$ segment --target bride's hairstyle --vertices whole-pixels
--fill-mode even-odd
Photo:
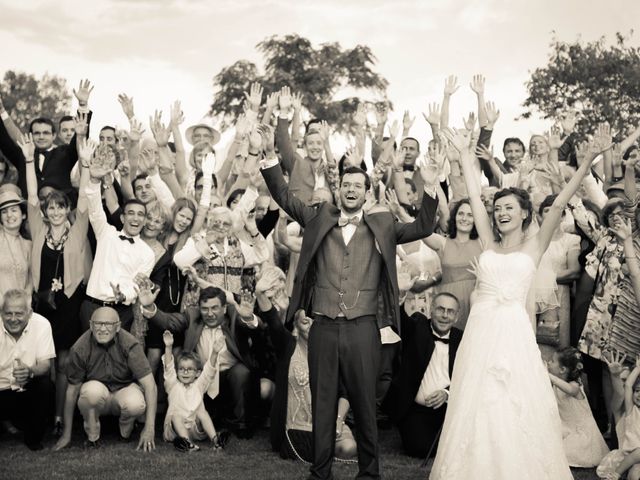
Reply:
[[[509,187],[498,191],[494,197],[493,203],[494,207],[493,220],[493,227],[495,235],[499,238],[495,220],[495,204],[498,199],[512,195],[516,198],[521,208],[527,212],[527,215],[522,224],[522,230],[526,230],[532,222],[533,216],[533,206],[528,192],[522,189],[513,187]]]

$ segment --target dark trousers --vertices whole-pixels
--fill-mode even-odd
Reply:
[[[224,423],[234,430],[250,428],[259,398],[259,379],[257,374],[240,362],[229,369],[220,372],[220,386],[218,395],[214,400],[205,394],[204,399],[205,407],[217,424]]]
[[[25,391],[20,392],[9,389],[0,391],[0,420],[9,420],[24,432],[24,442],[29,446],[34,446],[41,442],[44,436],[47,424],[47,418],[50,412],[53,399],[53,386],[48,374],[34,377],[25,386]]]
[[[406,415],[398,421],[398,428],[405,453],[410,456],[424,458],[437,440],[444,421],[446,410],[446,404],[437,409],[426,407],[418,404],[414,402],[408,410]],[[435,455],[437,448],[431,449],[431,456]]]
[[[82,303],[80,309],[80,313],[81,331],[84,332],[89,329],[91,317],[96,310],[102,306],[86,298]],[[122,328],[128,331],[130,331],[133,320],[133,313],[131,305],[116,304],[114,305],[106,305],[117,311],[119,316]]]
[[[381,357],[376,389],[376,400],[378,411],[379,413],[392,381],[394,365],[394,360],[400,344],[399,342],[394,344],[385,344],[381,345]]]
[[[378,434],[376,422],[376,386],[380,356],[380,339],[378,327],[374,316],[366,316],[351,320],[343,318],[333,319],[322,316],[317,316],[311,328],[308,341],[308,360],[312,401],[314,462],[310,470],[312,479],[332,479],[331,469],[334,456],[337,409],[340,383],[344,386],[355,420],[355,436],[358,448],[359,472],[357,478],[379,478]]]

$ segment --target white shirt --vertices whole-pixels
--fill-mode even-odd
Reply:
[[[346,246],[348,245],[351,239],[355,233],[357,226],[348,222],[345,226],[341,227],[342,231],[342,235]],[[363,213],[362,209],[355,214],[349,215],[341,211],[340,218],[347,220],[353,217],[358,217],[358,221],[362,221]]]
[[[426,407],[426,398],[436,391],[445,389],[450,385],[449,366],[449,345],[438,341],[434,341],[434,349],[428,365],[415,398],[415,402]],[[446,339],[450,339],[450,332],[440,338]],[[437,333],[433,332],[434,337],[440,337]]]
[[[228,351],[225,338],[224,348],[218,354],[217,359],[216,372],[206,391],[209,397],[213,399],[219,394],[219,372],[227,370],[237,364],[239,360]],[[218,337],[224,337],[224,332],[220,326],[212,328],[205,325],[202,330],[198,343],[196,347],[196,351],[200,358],[203,362],[210,358],[213,346]]]
[[[149,276],[155,263],[155,255],[152,249],[138,236],[132,238],[134,243],[119,238],[123,233],[108,223],[101,202],[100,184],[90,182],[85,190],[88,204],[89,218],[97,240],[96,252],[91,273],[87,287],[86,294],[101,301],[113,301],[115,297],[111,283],[119,285],[120,290],[125,296],[124,304],[130,304],[136,299],[137,295],[134,285],[134,278],[139,272]]]
[[[56,356],[50,323],[46,318],[36,313],[33,313],[21,335],[17,340],[5,329],[4,323],[0,323],[0,391],[9,389],[13,380],[13,363],[15,359],[19,359],[31,369],[37,362],[50,359]]]
[[[244,260],[243,268],[248,268],[259,265],[269,259],[269,250],[266,240],[260,234],[253,239],[254,243],[252,246],[239,238],[238,239]],[[202,254],[197,247],[193,237],[190,237],[181,250],[175,253],[174,258],[174,262],[178,268],[182,269],[192,265],[202,258]],[[224,251],[219,253],[225,257],[227,252],[228,239],[224,239]],[[207,234],[202,232],[198,234],[196,234],[199,238]],[[216,249],[213,244],[209,247]]]

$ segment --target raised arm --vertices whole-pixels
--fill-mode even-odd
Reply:
[[[178,182],[182,189],[186,184],[188,176],[188,170],[186,162],[186,156],[182,134],[179,126],[184,122],[184,116],[181,107],[180,101],[176,100],[171,107],[170,127],[175,148],[175,174]]]
[[[460,161],[473,215],[475,225],[484,248],[490,248],[495,242],[491,221],[487,213],[481,197],[480,182],[473,167],[474,156],[471,150],[471,139],[468,132],[458,131],[454,131],[449,129],[443,132],[453,145],[460,155]]]
[[[20,141],[22,137],[22,133],[6,110],[4,106],[1,97],[0,100],[0,118],[5,127],[10,138],[16,143]]]
[[[289,87],[283,87],[279,96],[279,102],[280,110],[276,130],[276,139],[283,167],[287,173],[291,173],[298,156],[293,146],[289,132],[288,117],[289,113],[292,108],[292,99]]]
[[[453,94],[457,91],[459,87],[457,84],[457,77],[451,74],[445,81],[440,121],[440,129],[442,130],[448,127],[449,119],[449,111],[450,99]]]
[[[488,123],[488,118],[487,114],[484,94],[485,90],[485,77],[482,75],[474,75],[470,84],[470,88],[473,90],[476,95],[477,100],[478,118],[478,122],[480,127],[485,127]]]
[[[578,189],[583,179],[588,172],[594,159],[605,149],[611,147],[599,145],[592,141],[588,144],[583,144],[580,148],[587,151],[584,159],[576,172],[555,199],[540,228],[536,235],[538,244],[538,259],[542,256],[547,249],[552,238],[553,234],[561,222],[562,214],[568,203]]]

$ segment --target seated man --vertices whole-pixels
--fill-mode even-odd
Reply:
[[[50,323],[46,319],[31,310],[31,296],[22,290],[13,289],[5,292],[2,310],[2,329],[0,333],[0,420],[9,420],[23,430],[25,444],[32,450],[39,450],[43,448],[41,441],[45,433],[47,414],[53,401],[52,395],[53,390],[49,375],[52,359],[56,356]]]
[[[118,314],[112,307],[101,307],[94,311],[90,323],[90,330],[84,333],[72,347],[69,353],[67,367],[68,385],[64,409],[64,432],[54,448],[56,450],[62,449],[70,443],[75,405],[76,401],[84,420],[84,426],[88,439],[85,445],[89,447],[99,447],[100,425],[99,416],[104,415],[119,415],[120,436],[124,439],[130,439],[136,418],[145,414],[145,426],[141,433],[137,448],[148,452],[154,449],[155,419],[157,403],[157,388],[149,364],[142,347],[132,335],[121,329]]]
[[[204,399],[205,407],[215,420],[221,418],[221,411],[232,410],[225,419],[239,438],[250,438],[252,434],[251,421],[259,395],[259,376],[249,351],[250,347],[249,337],[253,335],[258,324],[257,318],[253,314],[253,307],[239,310],[228,304],[225,292],[217,287],[207,287],[200,290],[198,309],[189,309],[188,314],[176,313],[167,313],[159,310],[147,293],[141,291],[140,298],[144,315],[161,330],[179,331],[181,323],[189,323],[185,334],[184,351],[196,351],[200,358],[210,358],[214,343],[219,336],[224,336],[226,345],[218,357],[219,373],[211,383]]]
[[[428,453],[435,454],[435,446],[445,417],[449,385],[456,353],[462,336],[462,331],[451,327],[457,319],[459,304],[457,298],[451,294],[442,292],[433,297],[431,309],[431,322],[418,311],[408,318],[404,317],[401,330],[403,347],[401,365],[398,373],[392,384],[386,403],[398,427],[406,455],[424,458]]]

